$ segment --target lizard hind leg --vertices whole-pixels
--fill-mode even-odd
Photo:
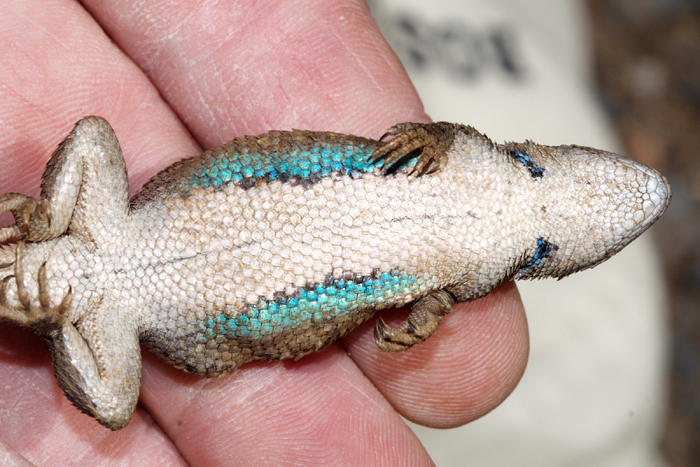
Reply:
[[[0,280],[0,318],[28,327],[47,340],[53,358],[55,374],[59,385],[71,401],[80,409],[96,418],[100,423],[114,430],[125,426],[131,417],[137,402],[140,388],[141,360],[137,324],[133,318],[133,311],[109,296],[102,296],[87,302],[89,319],[71,321],[70,312],[73,306],[73,293],[70,284],[58,303],[51,301],[51,287],[45,261],[35,270],[25,267],[23,260],[25,244],[20,240],[14,250],[15,259],[13,264],[5,267],[12,267],[14,271]],[[37,293],[34,299],[27,284],[31,282],[30,275],[36,275]],[[16,287],[16,304],[6,296],[13,281]]]
[[[65,320],[61,326],[44,335],[47,339],[54,363],[54,372],[59,385],[73,404],[84,412],[94,417],[103,425],[113,430],[125,427],[131,418],[137,403],[140,389],[141,371],[141,357],[138,336],[137,325],[131,317],[133,310],[124,308],[122,304],[110,297],[103,297],[91,304],[90,312],[94,319],[76,323]]]
[[[81,119],[66,138],[60,144],[47,163],[42,179],[40,200],[20,194],[10,193],[0,196],[0,212],[11,211],[15,219],[15,225],[0,229],[0,243],[15,237],[19,237],[26,242],[39,242],[60,237],[68,231],[98,244],[110,241],[123,224],[128,214],[128,181],[123,157],[115,134],[108,122],[101,118],[92,116]]]
[[[415,302],[406,321],[396,328],[389,327],[381,317],[377,320],[374,334],[376,343],[381,350],[389,352],[404,351],[416,344],[423,342],[435,332],[444,316],[452,311],[452,307],[455,301],[451,294],[444,290],[438,290]]]

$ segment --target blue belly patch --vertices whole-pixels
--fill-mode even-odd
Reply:
[[[182,175],[168,186],[168,193],[186,196],[193,189],[221,188],[228,185],[234,184],[244,189],[250,189],[262,183],[270,183],[276,181],[307,186],[317,183],[325,177],[342,175],[351,177],[374,172],[380,176],[383,160],[368,162],[377,143],[371,140],[337,137],[331,142],[324,142],[320,137],[314,139],[313,144],[298,144],[288,151],[268,150],[262,148],[252,149],[243,144],[233,148],[226,145],[209,151],[197,159],[183,161],[184,170]],[[403,162],[396,172],[401,171],[417,162],[417,156]]]
[[[273,300],[262,298],[257,302],[240,311],[224,312],[209,317],[200,324],[197,340],[203,343],[217,337],[252,340],[274,337],[301,327],[332,325],[342,316],[357,314],[383,305],[391,306],[402,298],[427,290],[431,284],[396,269],[389,272],[375,272],[369,276],[362,276],[350,273],[344,274],[342,278],[329,278],[320,284],[310,284],[291,295],[279,291]]]

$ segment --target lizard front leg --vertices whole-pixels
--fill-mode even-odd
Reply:
[[[381,317],[377,320],[374,334],[376,343],[381,350],[397,352],[405,350],[416,344],[423,342],[435,332],[444,316],[451,312],[455,301],[451,294],[444,290],[438,290],[416,301],[413,305],[407,320],[397,328],[390,328]]]

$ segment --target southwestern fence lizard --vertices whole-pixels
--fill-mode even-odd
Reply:
[[[235,139],[198,157],[180,161],[155,176],[129,200],[127,174],[118,141],[109,123],[95,116],[79,121],[51,158],[43,175],[40,201],[14,192],[0,197],[0,211],[12,211],[16,224],[0,231],[0,319],[31,328],[48,340],[59,385],[76,406],[113,430],[127,425],[138,399],[141,374],[140,340],[172,365],[200,375],[218,375],[251,360],[299,358],[339,338],[382,309],[412,303],[409,319],[396,329],[377,319],[375,342],[384,351],[401,351],[427,339],[456,302],[479,298],[507,279],[562,277],[605,261],[648,228],[665,210],[671,198],[670,184],[657,171],[611,153],[579,146],[544,146],[532,142],[496,144],[469,126],[447,123],[396,125],[380,141],[328,132],[278,131]]]

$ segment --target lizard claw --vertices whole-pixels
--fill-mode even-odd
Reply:
[[[29,294],[24,284],[24,269],[20,258],[22,257],[24,250],[24,242],[20,241],[17,245],[15,252],[15,279],[18,299],[23,308],[28,311],[30,310],[31,306]]]
[[[381,350],[388,352],[398,352],[406,350],[415,344],[423,341],[426,337],[421,339],[417,334],[417,330],[408,319],[397,328],[390,327],[380,316],[376,323],[374,333],[375,342],[379,346]]]
[[[431,124],[402,123],[390,128],[380,139],[380,143],[370,157],[370,162],[374,163],[383,160],[383,173],[386,174],[401,161],[417,157],[416,164],[406,169],[409,176],[420,176],[435,172],[440,168],[441,161],[446,157],[447,151],[453,140],[456,130],[453,124],[440,122]]]
[[[9,193],[0,197],[0,212],[10,211],[13,215],[15,220],[15,225],[0,229],[0,243],[14,237],[19,237],[33,241],[43,240],[42,232],[46,230],[43,226],[49,224],[49,218],[41,207],[41,202],[28,196],[16,193]]]
[[[15,277],[14,275],[10,275],[3,278],[0,284],[0,307],[6,308],[8,307],[7,298],[7,288],[9,281]]]
[[[25,272],[21,260],[24,250],[24,242],[18,242],[15,253],[15,274],[4,278],[0,287],[0,305],[7,306],[7,285],[11,279],[15,279],[18,300],[24,311],[24,324],[32,327],[38,334],[46,336],[52,331],[62,326],[65,321],[72,302],[72,289],[70,285],[59,306],[51,306],[45,260],[38,269],[37,277],[38,295],[39,306],[32,303],[30,295],[25,284]]]
[[[376,344],[381,350],[389,352],[397,352],[406,350],[416,344],[423,342],[435,332],[444,316],[452,311],[454,299],[447,291],[439,290],[428,295],[415,302],[407,320],[395,328],[389,327],[380,316],[376,323],[374,335]]]
[[[26,200],[26,196],[15,193],[9,193],[0,197],[0,212],[11,211],[15,219],[15,225],[2,228],[0,228],[0,242],[4,242],[11,238],[21,236],[22,232],[18,225],[18,216],[21,217],[18,210]]]
[[[10,239],[15,237],[19,237],[21,234],[19,228],[15,225],[7,227],[0,228],[0,244]]]

